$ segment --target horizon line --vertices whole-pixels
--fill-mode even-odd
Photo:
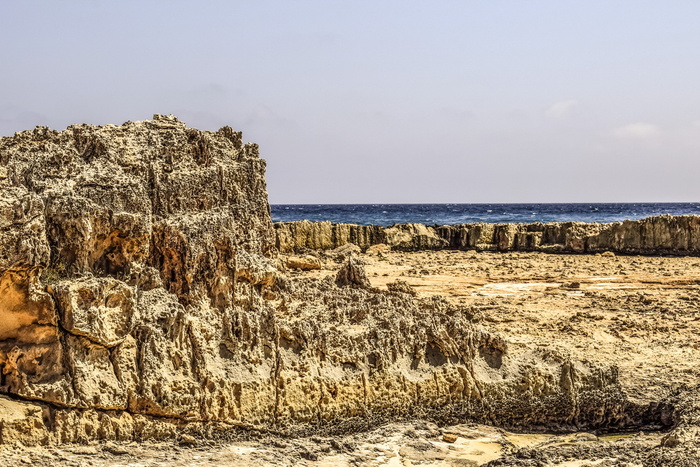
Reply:
[[[476,202],[472,203],[466,202],[424,202],[414,203],[410,202],[388,203],[375,202],[371,203],[366,202],[360,203],[350,203],[346,202],[342,203],[275,203],[269,202],[270,205],[285,206],[319,206],[364,205],[368,206],[379,205],[551,205],[558,204],[581,205],[620,204],[700,204],[700,201],[627,201],[617,202],[611,201],[609,202]]]

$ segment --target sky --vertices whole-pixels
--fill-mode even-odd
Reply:
[[[25,0],[0,3],[0,137],[41,125],[60,130],[74,123],[104,124],[149,119],[155,113],[176,115],[190,127],[213,131],[226,124],[243,133],[244,140],[258,143],[267,164],[267,189],[272,204],[388,203],[700,202],[700,18],[700,2],[694,0],[649,1],[645,0],[487,0],[395,1],[333,0],[179,1]]]

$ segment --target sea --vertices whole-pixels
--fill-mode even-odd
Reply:
[[[665,214],[675,215],[700,214],[700,203],[548,203],[544,204],[298,204],[294,205],[278,204],[270,205],[273,222],[284,222],[304,220],[386,226],[407,223],[420,223],[430,225],[442,225],[484,222],[489,223],[521,223],[578,221],[583,222],[599,222],[606,223],[627,220],[634,220]]]

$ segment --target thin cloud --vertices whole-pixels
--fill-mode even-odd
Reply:
[[[613,136],[620,139],[648,139],[660,135],[661,131],[658,125],[642,122],[638,122],[615,128],[612,132]]]
[[[569,117],[572,113],[578,104],[578,101],[574,99],[569,99],[571,100],[566,100],[557,102],[553,104],[547,109],[545,113],[547,117],[555,119],[563,119]]]

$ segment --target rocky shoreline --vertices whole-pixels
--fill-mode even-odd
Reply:
[[[142,442],[228,439],[263,433],[281,437],[327,436],[344,437],[388,423],[420,419],[443,425],[479,423],[512,430],[552,432],[642,430],[673,430],[663,444],[685,459],[694,442],[697,423],[694,399],[674,384],[645,397],[630,393],[615,363],[559,346],[517,341],[518,334],[481,319],[478,310],[488,306],[510,313],[503,299],[482,295],[486,283],[465,302],[446,298],[447,288],[436,294],[417,293],[410,283],[376,281],[397,271],[422,277],[423,265],[414,273],[403,270],[412,257],[390,257],[394,254],[474,250],[498,256],[475,259],[490,272],[512,251],[695,255],[700,249],[700,216],[661,217],[607,225],[577,223],[443,226],[404,225],[387,228],[304,222],[272,225],[262,160],[255,144],[243,144],[241,134],[225,127],[213,133],[191,129],[174,117],[155,115],[153,120],[104,126],[74,125],[61,132],[42,127],[0,139],[0,444],[7,446],[50,446],[68,443]],[[286,253],[305,252],[314,264],[311,273],[295,266]],[[697,297],[692,277],[686,285],[690,304]],[[377,268],[395,260],[382,276],[370,269],[375,258]],[[452,281],[476,277],[476,271],[456,273]],[[515,258],[508,272],[531,259]],[[577,306],[578,295],[574,294],[566,306]],[[430,257],[415,257],[428,267]],[[538,262],[533,270],[551,267]],[[686,302],[674,296],[673,306]]]
[[[305,249],[320,250],[335,249],[347,243],[355,244],[363,250],[378,244],[386,244],[395,250],[404,251],[439,250],[444,249],[486,251],[537,251],[553,253],[579,253],[594,254],[608,251],[623,254],[662,255],[700,255],[700,215],[675,216],[662,215],[639,220],[610,223],[563,222],[559,223],[508,223],[504,224],[480,223],[453,225],[399,224],[388,227],[324,222],[299,221],[274,224],[277,239],[276,245],[280,252],[293,252]]]

